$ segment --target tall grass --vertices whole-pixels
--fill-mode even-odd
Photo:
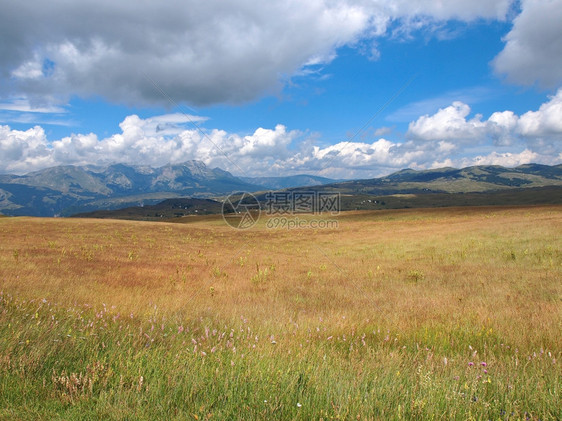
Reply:
[[[339,217],[339,230],[267,230],[264,224],[250,231],[235,231],[212,219],[186,224],[144,223],[109,221],[12,218],[0,220],[0,417],[22,419],[81,418],[144,419],[561,419],[562,293],[561,215],[560,207],[533,207],[346,213]]]

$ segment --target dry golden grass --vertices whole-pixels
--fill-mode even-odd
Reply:
[[[466,348],[478,345],[490,349],[488,359],[500,361],[503,347],[528,355],[546,350],[559,358],[562,351],[562,206],[463,208],[342,213],[337,217],[338,229],[298,230],[266,229],[264,220],[250,230],[233,230],[218,217],[186,218],[180,223],[163,223],[70,219],[2,218],[0,222],[0,290],[25,300],[42,299],[62,307],[87,305],[99,309],[104,303],[112,314],[154,319],[155,315],[178,325],[233,326],[242,319],[259,335],[275,336],[279,349],[293,351],[309,342],[316,343],[362,333],[376,332],[403,347],[424,347],[460,362]],[[359,374],[370,365],[360,357],[355,362]],[[551,368],[560,373],[559,362]],[[322,344],[317,352],[326,352]]]
[[[144,313],[157,306],[160,312],[180,317],[195,318],[204,315],[220,318],[244,317],[282,326],[287,321],[335,320],[346,316],[347,324],[367,320],[376,321],[400,330],[433,323],[454,325],[463,319],[491,327],[509,337],[524,335],[528,341],[560,328],[562,211],[560,207],[532,208],[498,208],[411,210],[382,212],[349,212],[338,217],[339,229],[311,230],[265,229],[264,223],[247,231],[230,229],[219,217],[181,224],[97,220],[13,218],[0,221],[0,277],[2,290],[30,298],[42,298],[61,303],[87,303],[95,306],[104,303],[114,306],[122,313]],[[542,330],[530,329],[539,322]]]

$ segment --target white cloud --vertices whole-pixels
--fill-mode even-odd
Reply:
[[[518,130],[523,136],[530,137],[546,137],[555,136],[562,141],[562,87],[548,102],[541,105],[538,111],[529,111],[521,116],[518,123]]]
[[[475,164],[472,165],[499,165],[511,167],[536,162],[539,157],[539,153],[526,149],[524,151],[517,153],[506,152],[504,153],[493,152],[486,156],[478,156],[470,160]]]
[[[288,129],[280,123],[273,128],[259,128],[247,135],[200,127],[206,120],[203,116],[170,114],[143,119],[135,115],[128,116],[120,123],[120,132],[102,139],[93,134],[76,134],[50,142],[40,125],[26,131],[13,130],[8,126],[0,126],[0,173],[23,173],[60,164],[91,164],[104,165],[117,162],[141,165],[161,166],[170,163],[179,163],[189,160],[199,160],[212,167],[219,167],[238,175],[280,175],[308,173],[345,178],[366,178],[381,175],[407,167],[420,169],[438,166],[462,166],[482,164],[516,165],[531,162],[554,164],[562,162],[562,89],[537,109],[519,116],[511,111],[495,112],[486,121],[480,115],[470,118],[470,107],[458,101],[432,115],[425,115],[412,122],[405,141],[394,141],[383,138],[367,141],[340,142],[334,145],[320,146],[316,145],[317,135]]]
[[[377,56],[376,39],[385,35],[391,23],[407,26],[414,20],[421,26],[451,19],[470,21],[480,18],[504,19],[512,0],[460,0],[441,2],[430,0],[407,1],[379,0],[275,0],[258,2],[247,0],[218,1],[174,0],[159,3],[133,1],[83,0],[79,2],[30,0],[25,2],[4,2],[0,19],[0,74],[4,93],[42,97],[60,96],[63,101],[73,95],[85,97],[97,95],[116,102],[140,104],[165,104],[169,101],[208,104],[220,102],[240,103],[279,88],[282,81],[313,66],[334,60],[336,48],[346,45],[362,47],[373,57]]]
[[[479,165],[499,165],[507,167],[514,167],[525,164],[534,163],[540,163],[548,165],[559,164],[562,155],[553,157],[535,152],[527,149],[520,152],[511,152],[499,153],[494,151],[486,155],[478,155],[474,157],[468,157],[453,159],[447,159],[443,161],[435,161],[431,166],[431,168],[451,167],[460,168]]]
[[[58,164],[53,158],[48,146],[47,139],[43,128],[36,126],[25,131],[11,130],[9,126],[0,126],[0,172],[22,173],[55,165]]]
[[[499,146],[508,146],[514,141],[519,119],[512,111],[504,111],[502,112],[496,112],[492,114],[488,120],[486,129],[490,137],[494,139],[494,143]]]
[[[43,76],[42,65],[40,58],[36,53],[32,60],[26,61],[19,65],[19,67],[13,70],[11,74],[12,77],[20,79],[38,79]]]
[[[277,125],[274,129],[258,128],[252,134],[244,136],[215,129],[207,130],[185,127],[178,133],[174,130],[157,130],[162,121],[183,123],[186,118],[179,115],[169,115],[143,119],[131,114],[120,125],[121,132],[100,140],[95,134],[76,134],[51,142],[47,140],[44,130],[38,126],[24,132],[11,129],[7,126],[0,126],[0,172],[23,173],[51,166],[66,164],[84,165],[88,164],[105,165],[116,162],[156,166],[187,161],[193,159],[202,161],[212,167],[220,167],[239,175],[268,175],[317,171],[331,175],[350,177],[352,169],[358,175],[370,173],[378,167],[397,168],[410,165],[418,158],[422,160],[425,153],[433,147],[429,144],[395,143],[381,138],[372,143],[352,142],[343,142],[323,148],[309,144],[303,133],[288,130],[284,125]],[[450,150],[446,145],[440,154],[446,153]]]
[[[0,103],[0,123],[17,123],[24,124],[30,127],[37,125],[64,126],[73,126],[77,123],[68,116],[68,111],[64,107],[55,105],[50,101],[46,101],[43,97],[41,103],[33,102],[28,98],[24,96],[8,98]]]
[[[309,148],[303,148],[285,160],[277,163],[273,169],[278,176],[287,173],[308,173],[313,172],[320,175],[345,178],[364,177],[369,177],[377,174],[388,173],[390,169],[399,169],[408,166],[417,167],[416,159],[423,159],[430,145],[414,145],[410,143],[400,143],[381,138],[371,143],[359,142],[343,142],[325,147],[313,146]]]
[[[62,114],[67,112],[65,109],[59,106],[49,105],[37,105],[31,104],[29,100],[23,96],[19,98],[13,98],[8,101],[0,103],[0,110],[7,111],[12,111],[28,113],[49,113]]]
[[[432,116],[424,115],[414,122],[410,123],[408,130],[409,135],[417,139],[428,140],[453,140],[458,142],[467,141],[472,142],[476,139],[481,139],[485,133],[486,129],[486,123],[481,121],[482,115],[477,115],[469,120],[466,119],[471,110],[469,106],[459,101],[455,101],[452,105],[441,109]]]
[[[493,66],[498,73],[507,75],[509,81],[530,86],[538,82],[541,86],[551,88],[559,86],[562,81],[562,26],[562,0],[521,0],[521,12],[514,20],[513,28],[505,37],[505,47],[493,61]]]
[[[145,136],[150,135],[152,136],[157,135],[164,136],[168,135],[179,134],[184,131],[186,126],[189,127],[197,128],[199,124],[208,120],[207,118],[199,116],[180,113],[172,113],[174,114],[169,114],[151,117],[143,120],[140,119],[136,120],[134,125],[139,125],[139,127]],[[123,122],[125,126],[129,123]]]
[[[202,161],[211,166],[219,166],[241,174],[258,171],[267,172],[272,164],[287,158],[290,154],[288,146],[300,133],[296,131],[287,131],[284,125],[278,125],[273,129],[258,128],[252,135],[242,136],[215,129],[208,131],[198,128],[185,128],[192,122],[202,122],[205,118],[180,114],[172,114],[143,119],[135,115],[128,116],[119,124],[121,132],[100,140],[95,134],[74,134],[52,142],[48,141],[43,129],[39,126],[25,131],[12,130],[9,126],[0,126],[0,173],[23,173],[51,166],[67,164],[85,165],[89,164],[102,165],[118,162],[159,166],[169,163],[178,163],[193,159]]]
[[[247,155],[264,158],[283,157],[286,155],[287,150],[286,148],[296,135],[297,132],[287,133],[284,125],[277,125],[273,131],[268,129],[258,128],[253,135],[246,136],[238,143],[241,143],[239,151],[240,155],[244,156]]]
[[[551,142],[562,141],[562,87],[557,93],[539,107],[538,111],[529,111],[518,117],[513,111],[494,112],[486,121],[482,121],[482,116],[478,114],[470,119],[466,118],[470,115],[470,106],[461,102],[454,102],[451,106],[441,109],[433,115],[425,115],[410,123],[407,136],[416,140],[429,141],[442,140],[451,141],[457,144],[481,144],[492,138],[496,146],[508,146],[519,140],[535,143],[539,140],[547,140]]]

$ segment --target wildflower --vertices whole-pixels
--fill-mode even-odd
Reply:
[[[485,362],[481,362],[481,366],[486,367],[487,367],[487,363]]]
[[[302,404],[297,402],[297,407],[300,407],[298,408],[302,407]]]
[[[469,366],[474,366],[474,363],[473,362],[469,362],[468,365]]]

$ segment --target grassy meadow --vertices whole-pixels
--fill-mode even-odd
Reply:
[[[529,206],[345,212],[333,218],[339,226],[325,229],[268,229],[265,218],[249,230],[233,230],[218,216],[180,218],[179,223],[78,219],[0,218],[0,419],[169,419],[312,420],[427,419],[556,420],[562,417],[562,206]]]

